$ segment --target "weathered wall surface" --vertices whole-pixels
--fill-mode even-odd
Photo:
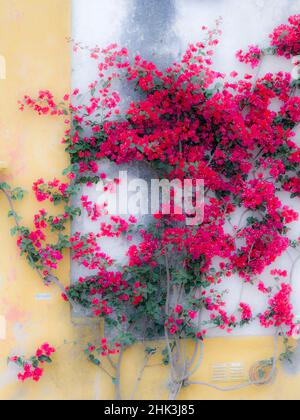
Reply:
[[[19,256],[14,239],[10,238],[6,203],[0,201],[0,315],[7,321],[6,336],[0,336],[0,399],[108,399],[113,397],[112,385],[96,369],[85,361],[81,351],[81,343],[98,332],[93,329],[73,325],[68,306],[63,303],[55,289],[45,289],[35,274]],[[7,79],[0,81],[0,160],[6,160],[9,167],[5,174],[1,173],[0,178],[8,179],[14,186],[23,185],[29,192],[33,181],[42,176],[47,180],[57,176],[66,165],[66,159],[60,142],[64,127],[55,120],[48,118],[38,118],[29,112],[19,113],[16,101],[26,93],[34,93],[41,88],[49,88],[59,96],[68,91],[71,83],[71,68],[69,47],[64,38],[71,35],[71,0],[0,0],[0,55],[5,56],[7,67]],[[245,372],[255,361],[273,357],[273,341],[271,337],[252,337],[248,338],[216,338],[207,341],[203,366],[194,379],[211,381],[211,364],[239,362],[245,365]],[[76,0],[83,10],[75,9],[74,18],[81,16],[75,25],[88,39],[80,39],[92,45],[94,40],[99,43],[107,44],[112,40],[122,41],[127,39],[126,34],[119,31],[119,20],[125,17],[124,0]],[[300,375],[288,376],[281,369],[274,384],[264,387],[253,387],[237,392],[226,394],[196,386],[183,391],[181,397],[185,399],[300,399]],[[6,367],[6,357],[13,352],[31,354],[37,346],[47,340],[57,347],[58,351],[53,366],[49,367],[45,376],[39,384],[23,384],[16,383],[14,370]],[[254,38],[248,34],[251,30],[256,41],[256,24],[242,1],[226,0],[214,0],[214,4],[220,5],[220,15],[227,11],[226,4],[232,4],[225,25],[232,31],[239,22],[239,33],[247,34],[247,42],[239,44],[236,35],[226,41],[231,48],[242,47]],[[186,22],[190,22],[191,34],[194,40],[194,20],[196,26],[212,22],[215,17],[208,5],[213,1],[178,0],[173,2]],[[165,397],[167,381],[166,371],[159,367],[154,367],[147,370],[137,397],[145,399]],[[291,13],[299,1],[246,0],[258,7],[266,7],[273,20],[266,25],[264,12],[259,23],[267,31],[284,18],[288,10],[282,4],[291,4]],[[130,396],[130,387],[143,359],[143,353],[138,346],[127,353],[123,368],[123,389],[125,398]],[[33,212],[38,209],[30,193],[19,207],[27,225],[31,223]],[[183,44],[190,39],[171,11],[167,18],[175,24],[174,36],[170,36],[170,43],[177,42],[179,36]],[[67,260],[59,275],[68,284],[70,268]],[[194,4],[202,4],[203,8],[195,14],[189,7]],[[89,27],[84,30],[86,19],[85,8],[89,14]],[[235,8],[239,8],[240,21],[234,19]],[[231,67],[223,50],[219,53],[226,57],[225,66]],[[107,20],[111,15],[111,19],[105,27],[102,18]],[[144,17],[137,12],[137,19],[141,21]],[[160,39],[154,37],[153,43],[159,43]],[[93,7],[100,12],[96,15],[93,11]],[[148,5],[154,1],[142,1]],[[149,37],[154,36],[149,28]],[[82,81],[81,75],[76,81]],[[46,292],[49,296],[40,296]]]
[[[38,118],[30,112],[22,113],[18,110],[17,101],[29,92],[35,95],[40,88],[49,88],[60,96],[69,90],[70,82],[70,48],[65,39],[70,33],[70,2],[66,0],[0,0],[0,54],[6,58],[7,71],[6,80],[0,80],[0,159],[8,162],[8,170],[0,175],[1,179],[5,178],[15,186],[22,185],[29,193],[19,209],[27,224],[31,224],[33,215],[38,207],[30,192],[33,181],[43,176],[49,179],[59,175],[67,162],[60,140],[63,134],[64,127],[54,119]],[[77,339],[77,331],[71,325],[69,308],[64,305],[55,289],[46,289],[35,274],[19,256],[14,239],[10,237],[9,230],[11,226],[7,219],[7,207],[1,196],[0,213],[0,230],[1,234],[0,257],[0,315],[6,318],[6,338],[0,341],[0,399],[75,398],[94,398],[96,394],[94,388],[96,373],[78,357],[72,346],[62,347],[60,354],[47,379],[38,385],[27,384],[23,386],[16,383],[15,372],[6,366],[6,359],[11,352],[32,354],[37,346],[48,340],[58,347],[66,340],[73,341]],[[69,281],[69,268],[68,263],[60,273],[65,282]],[[49,299],[39,301],[41,292],[50,294]],[[83,369],[74,368],[82,363]]]

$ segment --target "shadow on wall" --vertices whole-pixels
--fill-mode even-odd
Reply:
[[[177,59],[180,48],[180,43],[173,28],[176,18],[176,2],[173,0],[134,0],[130,10],[128,12],[128,17],[124,23],[122,42],[132,53],[140,55],[148,61],[152,61],[161,68],[171,64]]]

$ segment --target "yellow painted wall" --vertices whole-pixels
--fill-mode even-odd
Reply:
[[[99,332],[97,327],[84,327],[72,324],[69,307],[63,302],[55,289],[45,289],[36,275],[19,256],[14,239],[10,238],[6,203],[0,198],[0,315],[7,319],[7,339],[0,341],[0,399],[113,399],[113,388],[107,379],[85,360],[80,347],[72,342],[84,342]],[[70,51],[65,39],[71,35],[71,0],[0,0],[0,55],[5,56],[7,67],[7,80],[0,80],[0,159],[8,162],[8,170],[0,175],[0,179],[5,179],[15,186],[22,186],[30,191],[33,181],[41,177],[49,179],[59,175],[67,162],[60,141],[64,128],[57,120],[43,117],[38,118],[30,112],[20,113],[16,102],[26,93],[34,94],[41,88],[48,88],[60,97],[70,89]],[[204,365],[194,379],[210,380],[212,362],[244,362],[249,368],[255,361],[272,357],[274,341],[270,338],[210,339],[206,345]],[[288,377],[281,370],[272,386],[252,387],[242,391],[226,394],[196,386],[184,390],[180,397],[184,399],[300,399],[300,376]],[[58,348],[54,364],[48,368],[45,376],[39,384],[27,383],[23,385],[16,382],[15,373],[6,367],[6,357],[13,352],[25,352],[30,354],[46,340]],[[167,380],[166,371],[158,366],[147,369],[137,397],[143,399],[167,397],[166,388]],[[130,397],[130,389],[143,358],[142,349],[138,346],[128,352],[123,363],[123,389],[125,398]],[[25,219],[25,224],[31,224],[33,212],[39,208],[30,193],[18,209]],[[67,262],[59,275],[68,284],[70,267]],[[51,301],[37,301],[36,294],[51,293]]]

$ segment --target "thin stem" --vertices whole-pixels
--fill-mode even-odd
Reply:
[[[121,387],[121,368],[124,352],[123,348],[122,350],[121,348],[116,368],[116,376],[115,381],[116,379],[115,390],[115,396],[117,401],[118,401],[122,400]]]
[[[300,254],[295,260],[293,263],[290,276],[290,283],[293,284],[293,280],[296,268],[298,261],[300,261]]]
[[[116,369],[116,365],[113,361],[110,355],[108,353],[107,358],[112,368]]]
[[[166,314],[168,317],[169,313],[169,306],[171,287],[171,275],[170,270],[169,261],[167,253],[167,251],[166,249],[165,256],[166,265],[167,279],[167,289],[166,306]]]
[[[144,359],[144,362],[142,368],[141,368],[135,384],[133,390],[131,398],[131,400],[134,400],[135,398],[136,393],[141,382],[145,371],[148,365],[149,359],[150,359],[150,355],[146,355]]]
[[[99,367],[106,375],[110,377],[110,379],[112,379],[113,381],[114,377],[107,371],[109,370],[106,370],[103,366],[99,366]]]
[[[192,368],[195,362],[197,363],[196,364],[194,368],[188,372],[188,376],[187,376],[182,380],[186,380],[190,377],[195,373],[197,372],[201,365],[203,361],[204,355],[204,344],[202,343],[200,343],[200,345],[197,350],[200,348],[200,353],[197,362],[196,362],[196,358],[198,353],[198,350],[195,356],[195,359],[193,359],[192,364],[189,366]]]
[[[4,188],[0,188],[0,189],[4,194],[9,204],[10,210],[12,211],[16,226],[19,227],[20,227],[20,224],[16,213],[14,207],[13,202],[10,195],[8,193]]]
[[[167,318],[169,315],[169,305],[171,289],[171,276],[169,262],[168,255],[166,249],[165,254],[166,267],[167,279],[167,288],[166,304],[165,311]],[[173,351],[171,347],[169,336],[168,328],[166,325],[164,329],[166,343],[168,352],[170,366],[171,368],[171,379],[173,382],[176,375],[174,371],[174,361],[172,351]]]

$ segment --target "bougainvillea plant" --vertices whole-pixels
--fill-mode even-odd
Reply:
[[[28,359],[21,356],[14,356],[9,358],[8,362],[16,365],[21,371],[18,375],[18,380],[24,382],[27,380],[32,380],[36,382],[39,382],[44,373],[44,369],[42,367],[45,363],[50,364],[52,363],[52,355],[57,351],[47,343],[44,343],[41,347],[37,349],[36,354]]]
[[[214,30],[202,29],[207,35],[205,41],[189,46],[181,61],[164,70],[138,56],[132,58],[127,49],[112,45],[105,49],[97,48],[89,50],[99,69],[98,78],[84,95],[77,89],[58,102],[49,91],[41,91],[37,99],[27,96],[20,104],[22,110],[30,108],[40,115],[50,115],[64,119],[67,127],[63,143],[70,158],[70,165],[63,174],[68,181],[53,180],[49,182],[41,179],[34,183],[33,190],[39,203],[50,202],[58,209],[54,215],[42,208],[34,217],[34,228],[23,227],[12,205],[17,193],[4,183],[1,188],[9,201],[19,248],[47,286],[54,284],[61,289],[63,299],[89,316],[105,321],[107,334],[94,343],[88,343],[85,352],[89,360],[107,374],[116,386],[116,398],[121,398],[121,366],[123,353],[136,342],[153,337],[165,337],[161,363],[170,368],[170,398],[176,398],[183,386],[194,384],[192,377],[201,365],[205,338],[210,331],[220,329],[229,334],[236,329],[258,321],[265,329],[273,327],[276,344],[270,376],[263,383],[268,382],[275,372],[278,359],[278,341],[280,336],[287,338],[295,335],[299,330],[290,301],[296,264],[299,259],[299,240],[289,239],[290,224],[298,220],[298,214],[278,197],[283,192],[298,201],[300,194],[300,150],[296,143],[295,130],[300,121],[300,98],[297,94],[300,82],[283,72],[254,77],[248,75],[241,77],[235,71],[227,78],[212,68],[213,53],[221,32],[219,23]],[[157,213],[149,224],[141,226],[133,215],[123,218],[116,216],[104,221],[107,203],[94,203],[87,194],[81,195],[82,187],[91,188],[100,182],[104,190],[114,192],[121,180],[111,180],[103,170],[103,162],[108,160],[117,164],[132,166],[137,162],[145,164],[161,179],[202,179],[205,183],[205,207],[203,224],[188,226],[178,214]],[[289,58],[300,53],[300,15],[290,17],[289,23],[274,30],[269,48],[251,46],[248,52],[238,52],[237,58],[256,67],[268,53]],[[234,275],[243,284],[251,285],[258,295],[265,295],[267,303],[264,313],[255,313],[248,302],[240,302],[234,313],[228,311],[225,294],[219,287]],[[89,273],[66,288],[55,274],[66,250],[70,250],[73,262]],[[119,264],[101,249],[102,238],[126,238],[128,242],[127,263]],[[290,273],[272,269],[273,285],[264,284],[262,277],[289,248],[298,255]],[[115,81],[122,81],[140,94],[123,112],[121,94],[114,90]],[[95,228],[89,233],[76,232],[68,235],[68,223],[80,215],[92,221]],[[145,346],[145,367],[158,348]],[[196,343],[190,359],[186,350],[187,339]],[[280,105],[276,112],[271,106],[275,99]],[[255,382],[250,380],[239,387],[249,386]],[[73,206],[80,196],[81,205]],[[239,222],[233,222],[240,213]]]

